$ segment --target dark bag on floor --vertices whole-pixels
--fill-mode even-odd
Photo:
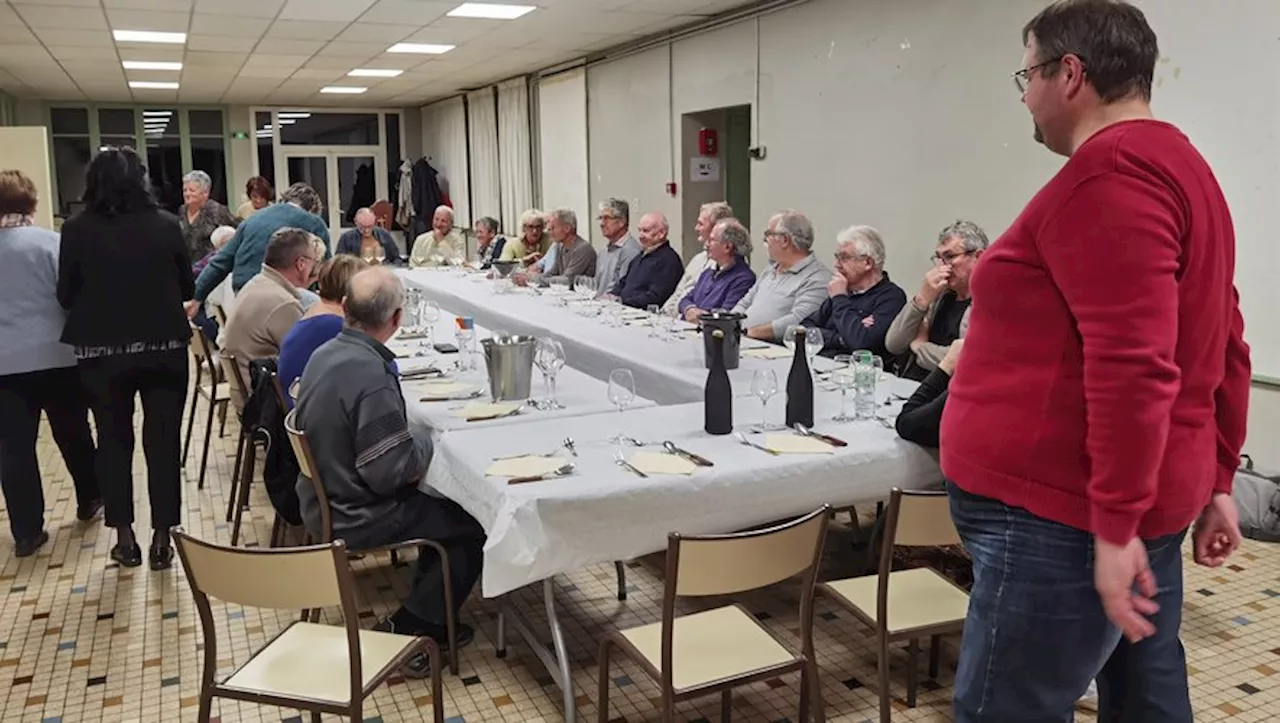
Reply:
[[[299,466],[284,429],[284,420],[288,412],[282,407],[275,383],[276,361],[270,358],[251,361],[250,366],[250,396],[244,408],[245,423],[249,425],[254,439],[264,443],[266,451],[262,466],[265,485],[274,509],[290,525],[299,526],[302,522],[296,486],[299,474]]]
[[[1280,542],[1280,475],[1264,473],[1255,469],[1251,458],[1242,454],[1241,465],[1233,480],[1233,497],[1238,510],[1241,533],[1244,537],[1265,542]]]

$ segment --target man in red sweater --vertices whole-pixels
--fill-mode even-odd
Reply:
[[[1234,286],[1234,236],[1227,204],[1208,165],[1178,128],[1153,119],[1149,106],[1158,42],[1141,11],[1127,3],[1107,0],[1063,0],[1044,9],[1024,29],[1025,60],[1014,78],[1035,124],[1035,140],[1069,159],[983,257],[971,280],[974,300],[963,358],[952,381],[941,430],[942,463],[951,492],[953,517],[974,560],[975,582],[961,650],[955,700],[956,721],[1070,721],[1073,704],[1096,675],[1102,720],[1192,721],[1183,649],[1178,638],[1182,600],[1181,543],[1192,524],[1196,562],[1219,566],[1240,542],[1230,485],[1244,438],[1250,368]]]

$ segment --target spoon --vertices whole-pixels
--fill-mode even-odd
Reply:
[[[574,472],[576,466],[572,463],[567,463],[551,472],[539,475],[510,478],[507,484],[517,484],[540,481],[548,479],[566,476]]]
[[[735,436],[741,444],[760,450],[776,457],[779,453],[762,445],[751,442],[742,432],[736,432]]]
[[[648,478],[648,475],[636,467],[626,460],[621,451],[615,451],[614,456],[615,463],[619,466],[625,468],[642,478]]]

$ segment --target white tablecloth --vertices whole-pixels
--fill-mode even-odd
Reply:
[[[528,288],[505,294],[494,294],[493,284],[478,274],[460,274],[457,270],[421,269],[401,272],[409,283],[422,289],[424,295],[452,313],[473,316],[477,324],[514,333],[555,337],[563,343],[570,366],[597,379],[606,380],[611,370],[623,367],[631,369],[635,378],[637,394],[663,404],[682,404],[702,400],[707,375],[701,337],[692,333],[677,343],[649,337],[649,327],[611,327],[598,318],[585,318],[576,312],[576,306],[559,306],[549,293],[538,295]],[[791,359],[768,360],[743,358],[739,368],[729,373],[736,395],[747,395],[754,370],[764,368],[775,369],[783,385]],[[831,362],[821,358],[814,363],[819,368],[826,368]]]
[[[692,534],[731,531],[810,511],[827,502],[837,506],[885,499],[892,488],[919,489],[942,482],[934,454],[899,439],[893,429],[871,420],[840,424],[829,421],[839,407],[839,394],[820,391],[816,396],[816,430],[844,438],[850,444],[830,455],[770,455],[740,444],[733,436],[713,437],[703,432],[703,405],[699,403],[627,411],[622,424],[625,433],[648,444],[669,440],[716,463],[690,477],[658,476],[642,479],[613,463],[614,445],[605,440],[619,429],[617,415],[568,418],[551,425],[525,425],[516,444],[509,429],[470,429],[450,432],[438,450],[424,482],[465,507],[488,531],[482,587],[484,596],[493,597],[547,577],[597,563],[629,559],[664,549],[669,531]],[[576,440],[579,456],[574,475],[546,481],[516,485],[483,475],[496,454],[551,452],[566,435]],[[914,383],[892,378],[881,385],[879,415],[891,420]],[[735,427],[744,430],[759,420],[759,403],[735,399]],[[781,403],[775,399],[774,422],[781,422]]]

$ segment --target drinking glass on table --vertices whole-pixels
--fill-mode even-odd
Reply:
[[[608,400],[617,407],[620,414],[619,432],[611,441],[621,445],[626,439],[622,432],[622,416],[626,408],[631,405],[635,398],[635,386],[633,372],[628,369],[615,369],[610,374],[608,388]]]
[[[418,304],[418,318],[421,325],[421,331],[426,335],[425,344],[429,345],[433,343],[435,325],[439,320],[441,316],[441,310],[436,302],[424,299],[419,299]]]
[[[544,403],[539,406],[549,409],[561,409],[565,408],[558,401],[556,391],[556,377],[559,371],[565,364],[565,352],[561,343],[554,339],[548,338],[539,338],[535,347],[535,362],[542,372],[548,396]]]
[[[661,338],[662,334],[661,329],[661,309],[658,305],[653,304],[646,306],[646,312],[649,316],[647,321],[650,326],[648,336],[652,338]]]
[[[458,369],[464,371],[469,371],[473,369],[473,361],[472,354],[475,335],[474,329],[466,329],[458,328],[456,332],[456,344],[458,348]]]
[[[812,375],[814,371],[814,360],[825,345],[825,341],[821,330],[816,328],[806,327],[805,340],[805,348],[807,360]]]
[[[785,329],[783,337],[783,344],[788,350],[794,352],[795,346],[796,332],[798,328],[798,325],[790,325]]]
[[[777,428],[768,422],[768,400],[778,392],[779,384],[776,372],[772,369],[756,369],[753,374],[751,385],[751,393],[762,401],[761,422],[756,429],[762,432]]]
[[[842,354],[834,357],[834,367],[831,373],[831,381],[839,389],[841,397],[840,413],[831,420],[840,423],[854,421],[856,417],[848,415],[846,403],[848,391],[854,387],[856,380],[856,362],[854,356],[849,354]]]
[[[560,306],[566,306],[569,300],[570,284],[568,278],[558,277],[550,280],[550,287],[555,293],[556,304]]]
[[[854,360],[855,415],[859,419],[874,419],[876,415],[876,391],[877,381],[883,369],[883,361],[868,350],[858,350],[851,353]]]
[[[380,242],[376,247],[373,254],[373,260],[378,266],[384,263],[386,259],[386,252]]]

